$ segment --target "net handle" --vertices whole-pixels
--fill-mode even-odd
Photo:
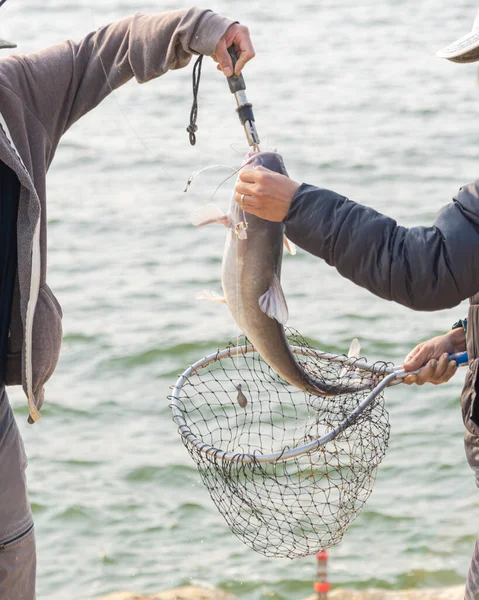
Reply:
[[[191,375],[212,363],[227,357],[247,354],[256,351],[252,345],[248,345],[224,349],[199,360],[183,372],[179,377],[173,388],[171,399],[171,405],[174,422],[178,425],[179,431],[183,438],[197,448],[201,453],[219,460],[232,461],[244,463],[270,463],[289,460],[314,451],[334,439],[352,424],[377,397],[384,389],[400,376],[397,367],[378,366],[370,365],[357,359],[318,351],[311,348],[306,348],[298,346],[291,346],[292,353],[326,359],[332,362],[354,365],[358,369],[385,376],[358,406],[339,424],[329,432],[320,438],[303,446],[271,454],[255,454],[227,452],[209,445],[195,436],[187,424],[179,405],[179,395],[183,386]]]

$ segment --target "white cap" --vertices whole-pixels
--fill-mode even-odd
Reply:
[[[17,47],[17,45],[11,42],[5,41],[7,40],[0,39],[0,49],[7,48],[13,48]]]
[[[447,59],[455,62],[464,63],[474,62],[479,60],[479,11],[473,25],[472,31],[451,44],[438,52],[437,53],[438,57]]]

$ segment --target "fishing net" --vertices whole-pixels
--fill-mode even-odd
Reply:
[[[299,390],[283,380],[265,363],[244,338],[193,365],[179,378],[171,396],[174,419],[187,449],[194,461],[213,501],[235,535],[251,548],[265,556],[295,558],[312,554],[338,543],[348,527],[361,511],[372,490],[378,466],[383,459],[388,444],[390,427],[382,391],[376,393],[372,401],[364,407],[364,401],[389,370],[384,362],[369,367],[362,361],[333,356],[314,350],[296,332],[289,332],[289,343],[297,359],[309,373],[326,383],[353,382],[358,391],[332,397],[321,397]]]

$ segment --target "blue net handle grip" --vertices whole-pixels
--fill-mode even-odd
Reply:
[[[469,360],[467,352],[461,352],[463,353],[450,354],[448,358],[449,358],[449,361],[455,360],[457,365],[463,365],[467,364]]]
[[[423,365],[422,367],[414,371],[409,372],[404,370],[402,366],[393,368],[397,375],[397,379],[388,385],[393,386],[398,385],[402,383],[405,377],[409,375],[416,375],[427,365]],[[460,352],[462,353],[450,354],[448,357],[449,361],[455,360],[457,366],[464,366],[468,364],[468,352]]]

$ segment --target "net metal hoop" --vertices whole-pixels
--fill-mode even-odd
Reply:
[[[291,351],[295,354],[317,358],[347,365],[353,365],[356,370],[366,371],[383,378],[357,407],[346,418],[330,431],[319,439],[299,447],[270,454],[264,454],[257,452],[253,454],[228,452],[205,443],[192,432],[185,419],[180,407],[179,394],[186,381],[200,369],[216,361],[233,356],[244,355],[256,352],[255,348],[251,345],[244,345],[225,349],[209,355],[199,360],[183,372],[179,377],[172,390],[171,401],[174,422],[178,425],[180,435],[200,452],[217,460],[232,461],[239,463],[272,463],[289,460],[314,451],[334,439],[354,422],[378,396],[382,391],[400,377],[401,368],[395,367],[389,367],[373,365],[340,355],[322,352],[308,347],[290,346]]]

